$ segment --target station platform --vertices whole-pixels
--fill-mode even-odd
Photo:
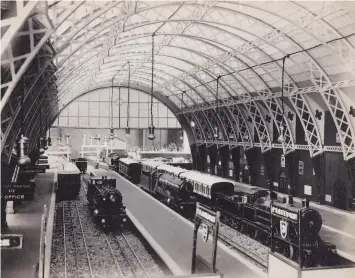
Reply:
[[[15,207],[15,214],[7,214],[8,229],[1,231],[5,234],[23,234],[23,245],[22,249],[1,249],[1,272],[2,277],[11,278],[30,278],[35,277],[37,264],[39,261],[40,239],[41,227],[41,220],[45,203],[49,208],[56,171],[56,169],[47,169],[46,173],[38,174],[36,182],[34,200],[30,201],[24,202]]]
[[[133,222],[146,238],[153,248],[175,275],[186,275],[191,273],[191,264],[193,237],[193,224],[178,214],[162,204],[151,196],[113,171],[109,171],[102,169],[95,169],[91,166],[88,166],[88,173],[92,172],[96,175],[102,175],[116,178],[117,189],[121,191],[124,203],[127,208],[127,213]],[[268,275],[259,268],[236,253],[232,251],[222,243],[218,242],[216,269],[227,278],[232,277],[248,278],[265,277]],[[212,262],[212,242],[203,243],[201,235],[198,235],[197,252],[205,261]]]

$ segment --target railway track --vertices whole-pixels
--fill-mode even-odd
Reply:
[[[246,235],[242,234],[226,225],[222,224],[220,228],[219,236],[219,240],[226,245],[231,249],[243,256],[252,263],[261,269],[262,271],[267,272],[267,268],[268,262],[267,260],[268,248],[256,241]],[[194,219],[189,218],[179,214],[189,221],[193,223]],[[141,183],[136,185],[143,190]],[[150,195],[154,197],[151,193]]]
[[[245,235],[240,233],[237,231],[223,224],[222,225],[228,229],[233,230],[237,234],[233,236],[229,236],[220,228],[219,236],[219,240],[226,245],[231,249],[237,252],[246,258],[260,268],[266,273],[267,272],[268,262],[267,258],[268,248]],[[194,220],[181,214],[180,215],[194,224]],[[250,251],[250,249],[258,250],[258,252],[263,254],[258,254],[255,252]],[[136,185],[143,190],[144,190],[141,184]],[[238,237],[239,243],[233,238]],[[245,244],[241,243],[240,244],[241,240],[245,242]],[[145,191],[151,195],[154,197],[155,196],[149,193],[150,192]],[[251,245],[255,248],[250,248]],[[164,203],[161,204],[165,205]]]
[[[82,185],[79,195],[79,200],[71,201],[63,201],[56,204],[55,223],[55,227],[53,237],[53,244],[50,273],[50,278],[68,278],[75,277],[84,278],[105,277],[132,278],[158,276],[164,276],[163,272],[145,248],[142,242],[131,229],[125,230],[122,232],[112,232],[105,234],[94,222],[86,201],[86,187],[84,184],[90,178],[83,175]]]

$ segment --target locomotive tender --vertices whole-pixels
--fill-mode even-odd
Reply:
[[[127,222],[127,218],[124,206],[122,200],[122,195],[116,188],[116,180],[114,179],[103,176],[101,177],[91,177],[90,181],[88,185],[87,195],[87,199],[91,210],[95,219],[100,225],[105,232],[110,228],[118,228],[122,226]]]

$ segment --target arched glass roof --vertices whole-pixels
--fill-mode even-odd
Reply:
[[[282,146],[285,153],[295,150],[295,125],[285,112],[289,112],[300,120],[311,157],[324,151],[324,117],[319,117],[319,113],[330,113],[340,137],[342,151],[346,160],[355,157],[355,119],[352,115],[355,101],[354,91],[355,63],[355,14],[354,3],[350,1],[273,1],[54,1],[42,2],[30,1],[29,5],[17,7],[30,17],[22,18],[22,24],[34,17],[43,24],[44,28],[35,30],[29,25],[28,32],[21,30],[30,38],[36,33],[43,33],[43,41],[49,40],[56,54],[52,59],[56,68],[46,78],[43,87],[55,78],[47,90],[55,87],[58,92],[58,104],[59,110],[81,94],[95,88],[113,85],[127,86],[127,60],[131,65],[131,82],[138,86],[151,87],[152,77],[152,41],[154,37],[154,91],[166,96],[177,106],[188,121],[197,123],[193,129],[194,137],[197,143],[216,143],[211,136],[216,125],[223,131],[220,138],[222,144],[242,143],[246,147],[253,147],[255,135],[263,152],[273,148],[274,133],[284,132],[287,141]],[[13,71],[11,81],[2,85],[2,110],[7,105],[13,90],[22,76]],[[9,45],[16,35],[8,34],[9,30],[20,31],[22,25],[15,20],[7,20],[8,30],[2,38],[2,44],[9,54]],[[42,78],[49,64],[43,64],[36,78]],[[33,62],[36,45],[25,61]],[[281,99],[281,87],[285,95]]]

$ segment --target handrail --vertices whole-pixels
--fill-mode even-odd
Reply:
[[[44,211],[42,215],[41,222],[40,242],[39,259],[39,263],[38,278],[43,278],[44,276],[44,263],[45,255],[46,235],[46,229],[47,219],[48,209],[46,203],[44,206]]]

